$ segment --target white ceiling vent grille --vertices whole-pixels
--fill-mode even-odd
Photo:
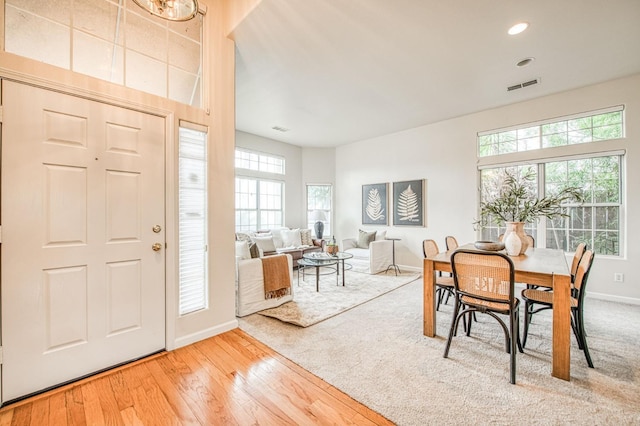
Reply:
[[[538,84],[539,82],[539,78],[538,78],[514,85],[507,87],[507,91],[511,91],[527,87],[533,85]]]
[[[290,130],[290,129],[279,126],[273,126],[272,129],[281,132],[286,132]]]

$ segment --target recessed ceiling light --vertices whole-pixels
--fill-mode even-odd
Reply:
[[[508,34],[511,35],[515,35],[520,33],[527,29],[529,25],[527,22],[521,22],[514,25],[508,30]]]
[[[516,63],[516,66],[521,67],[527,66],[528,65],[533,61],[536,59],[532,57],[528,57],[521,60]]]

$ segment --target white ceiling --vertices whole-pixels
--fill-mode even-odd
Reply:
[[[233,33],[237,48],[236,69],[236,129],[300,146],[329,147],[369,138],[640,72],[640,0],[263,0]],[[507,36],[507,28],[519,21],[529,21],[530,28],[517,36]],[[509,92],[506,87],[536,78],[540,79],[539,84]],[[527,67],[516,67],[516,62],[527,57],[535,57]],[[291,130],[283,133],[272,129],[274,125]]]

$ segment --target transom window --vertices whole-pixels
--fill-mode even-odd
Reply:
[[[202,107],[202,48],[203,18],[201,14],[186,22],[170,22],[149,14],[130,0],[52,1],[46,0],[5,0],[5,23],[4,45],[5,51],[100,79],[167,98],[196,107]]]
[[[278,156],[240,149],[235,149],[235,166],[236,168],[262,172],[285,175],[285,163],[284,158]]]
[[[524,127],[512,128],[489,132],[483,132],[478,135],[478,148],[479,156],[482,157],[570,145],[622,138],[623,134],[623,106],[612,108],[561,119],[540,122]]]

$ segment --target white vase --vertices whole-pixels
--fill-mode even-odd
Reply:
[[[505,248],[507,255],[512,256],[516,256],[520,255],[521,246],[522,246],[521,240],[515,231],[511,231],[505,236],[504,240]]]
[[[525,222],[506,222],[506,230],[504,238],[505,248],[508,255],[513,256],[517,256],[523,254],[527,249],[529,245],[528,240],[524,231]],[[507,240],[513,233],[515,239],[519,240],[519,245],[515,241],[511,243],[511,251]]]

